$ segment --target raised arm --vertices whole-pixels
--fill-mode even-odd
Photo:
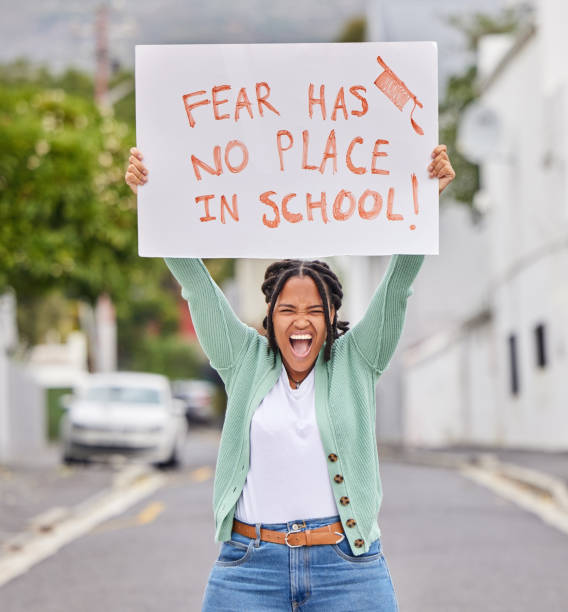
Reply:
[[[228,383],[228,376],[248,338],[258,332],[240,322],[222,292],[213,280],[201,259],[187,258],[165,258],[166,263],[182,288],[182,296],[189,302],[192,318],[201,346],[210,360],[213,367],[218,370],[224,380]],[[136,195],[139,186],[144,185],[148,179],[148,170],[142,162],[143,156],[137,148],[133,147],[130,151],[129,162],[125,176],[125,181]]]
[[[240,321],[232,309],[226,298],[209,273],[201,259],[187,258],[165,258],[166,263],[182,288],[182,295],[189,303],[192,318],[200,344],[210,360],[213,367],[218,370],[225,380],[224,372],[233,368],[241,351],[249,337],[257,332]]]
[[[406,313],[407,299],[412,293],[411,286],[423,262],[424,255],[394,255],[380,284],[373,296],[366,312],[361,321],[346,334],[346,340],[353,342],[367,364],[376,372],[382,373],[388,366],[401,335]],[[427,168],[430,178],[437,179],[440,194],[456,176],[447,153],[447,146],[442,144],[435,147],[431,155],[432,160]]]
[[[400,337],[405,319],[407,300],[412,293],[411,286],[423,262],[424,255],[394,255],[382,280],[374,294],[363,318],[347,333],[368,365],[376,372],[383,373],[391,359]]]

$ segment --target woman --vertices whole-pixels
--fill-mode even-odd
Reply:
[[[352,328],[337,318],[343,295],[340,282],[327,264],[317,261],[283,260],[268,266],[262,288],[267,302],[266,337],[239,321],[200,259],[166,258],[166,263],[182,287],[182,296],[189,301],[193,321],[202,347],[225,383],[228,399],[215,476],[214,491],[215,539],[222,542],[219,556],[211,571],[203,602],[203,611],[255,612],[292,610],[329,612],[354,610],[390,612],[398,609],[395,594],[381,546],[377,517],[382,497],[375,432],[375,383],[388,365],[401,334],[410,287],[424,260],[422,255],[394,255],[361,321]],[[435,147],[428,170],[442,192],[455,176],[444,144]],[[134,192],[149,179],[140,152],[132,148],[125,180]]]

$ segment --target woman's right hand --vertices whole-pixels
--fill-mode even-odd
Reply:
[[[125,175],[125,182],[135,194],[137,194],[138,186],[146,183],[147,181],[148,170],[141,161],[143,157],[141,153],[137,148],[134,147],[130,149],[129,163]]]

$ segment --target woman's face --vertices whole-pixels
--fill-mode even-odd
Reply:
[[[326,338],[327,332],[323,304],[315,282],[308,276],[295,276],[288,280],[281,291],[274,308],[272,321],[276,340],[285,365],[292,376],[299,378],[311,368]],[[331,308],[329,317],[333,320],[334,312]]]

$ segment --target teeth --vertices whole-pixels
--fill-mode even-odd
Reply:
[[[291,335],[290,338],[296,340],[311,340],[312,338],[312,336],[308,334],[294,334],[296,335]]]

